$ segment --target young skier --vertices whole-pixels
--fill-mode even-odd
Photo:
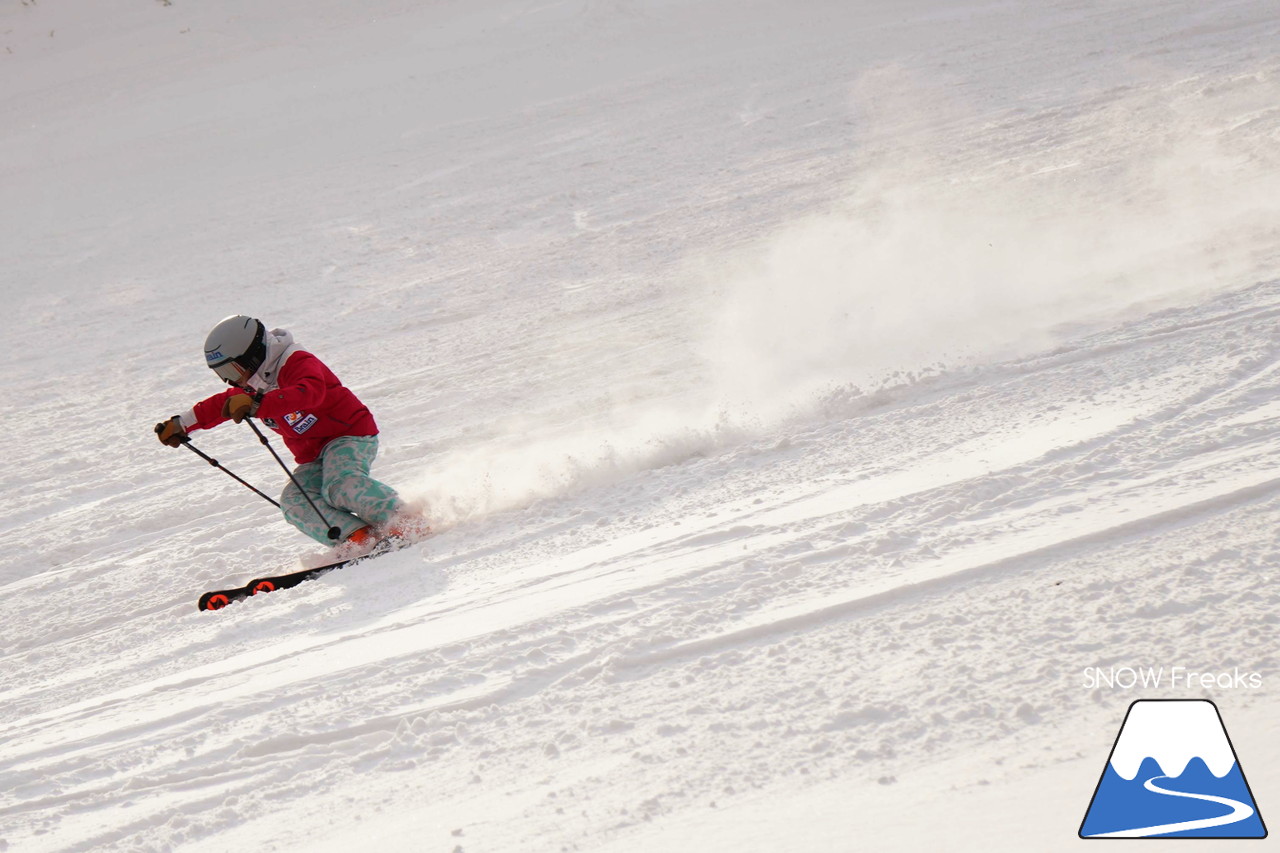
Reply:
[[[200,402],[187,411],[155,426],[160,442],[175,448],[185,442],[188,432],[254,416],[280,435],[299,464],[283,493],[279,502],[284,516],[296,528],[322,544],[336,544],[341,557],[357,556],[370,550],[385,537],[416,540],[427,534],[424,518],[413,512],[392,488],[368,476],[378,448],[378,429],[371,413],[321,360],[295,343],[292,334],[279,328],[268,331],[260,320],[242,315],[225,318],[212,329],[205,342],[206,364],[231,387]],[[340,529],[339,542],[331,541],[326,523]],[[320,512],[313,508],[298,486],[308,494]]]

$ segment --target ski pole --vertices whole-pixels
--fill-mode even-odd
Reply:
[[[336,542],[341,537],[341,531],[339,527],[330,525],[311,497],[301,486],[297,481],[292,471],[283,461],[265,436],[251,419],[246,416],[245,421],[257,436],[259,440],[271,453],[278,463],[286,473],[294,487],[305,497],[308,503],[328,530],[328,538]]]
[[[279,503],[252,485],[223,466],[219,461],[196,448],[189,437],[185,436],[181,440],[184,446],[206,461],[213,467],[218,468],[238,482],[245,486],[279,509]]]

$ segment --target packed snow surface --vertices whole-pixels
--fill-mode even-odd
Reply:
[[[0,15],[0,277],[6,311],[0,562],[0,850],[633,851],[1068,850],[1131,700],[1204,697],[1216,702],[1264,819],[1280,809],[1280,612],[1280,6],[1272,0],[959,1],[947,0],[374,0],[370,1],[2,0]],[[253,495],[188,452],[158,445],[151,426],[219,389],[199,353],[209,327],[239,312],[291,330],[369,403],[383,431],[377,475],[425,506],[437,534],[415,548],[211,614],[195,610],[199,593],[290,568],[320,552]],[[274,492],[284,476],[242,425],[195,435],[226,467]]]

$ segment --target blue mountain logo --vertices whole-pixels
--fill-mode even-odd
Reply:
[[[1266,838],[1267,832],[1215,703],[1207,700],[1136,700],[1130,706],[1079,832],[1080,838]]]

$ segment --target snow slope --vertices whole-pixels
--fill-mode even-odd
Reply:
[[[775,850],[1068,849],[1132,699],[1214,698],[1265,820],[1280,800],[1280,724],[1274,721],[1280,508],[1280,153],[1280,9],[1267,2],[725,2],[221,2],[7,0],[0,8],[0,289],[8,309],[0,548],[0,850]],[[218,318],[243,311],[292,329],[371,404],[384,432],[378,475],[426,505],[439,533],[419,547],[215,614],[195,612],[199,592],[283,567],[314,550],[266,505],[188,453],[158,446],[150,425],[217,388],[196,350]],[[1086,667],[1258,673],[1261,686],[1097,687]],[[281,474],[246,432],[230,424],[197,442],[247,479],[277,487]]]

